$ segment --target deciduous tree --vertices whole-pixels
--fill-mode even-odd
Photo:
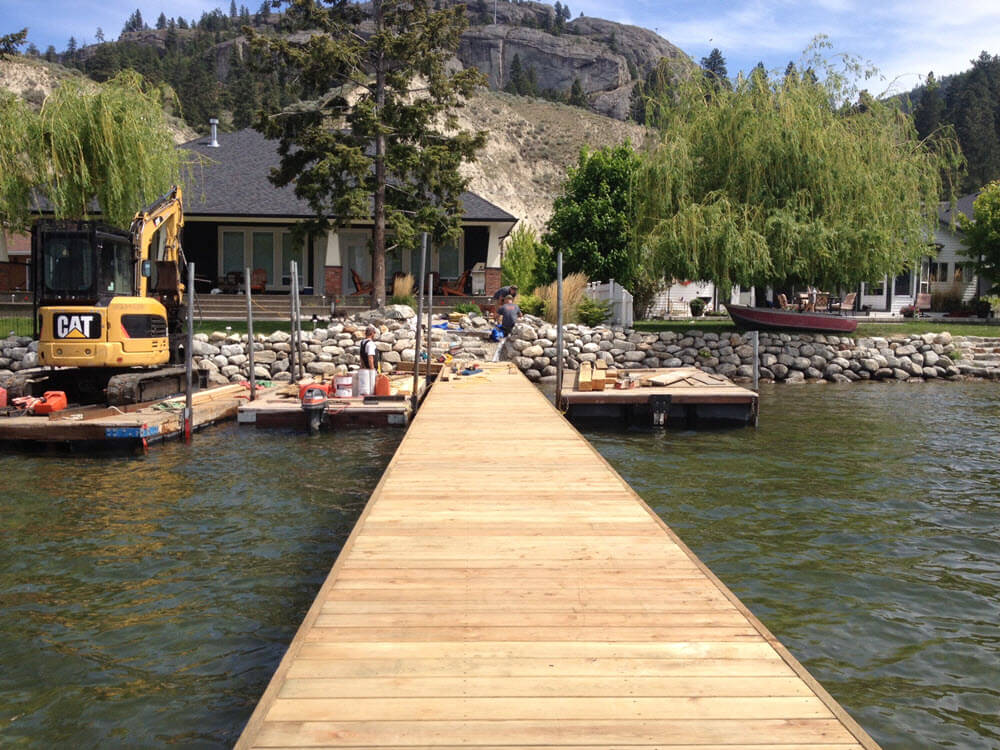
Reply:
[[[466,185],[458,170],[462,163],[473,159],[486,136],[457,129],[455,111],[484,79],[474,68],[451,73],[447,64],[457,49],[466,21],[464,5],[454,5],[435,12],[429,0],[376,0],[366,7],[339,0],[325,5],[308,0],[295,0],[284,14],[297,27],[320,31],[304,38],[253,36],[254,47],[287,67],[301,83],[303,101],[262,118],[257,127],[268,136],[278,139],[281,165],[271,177],[276,186],[294,184],[295,194],[307,201],[315,213],[312,228],[327,229],[331,220],[373,219],[373,305],[385,303],[386,229],[391,226],[397,246],[415,247],[420,231],[430,231],[438,240],[458,234],[461,217],[460,196]],[[370,33],[360,34],[356,26],[366,12]]]
[[[965,254],[970,260],[976,271],[993,283],[990,294],[1000,293],[1000,181],[993,181],[984,187],[974,202],[972,219],[959,215],[959,225],[963,232],[962,241],[966,248]]]
[[[665,277],[713,280],[725,290],[735,284],[750,285],[791,279],[835,288],[898,273],[925,253],[936,222],[942,165],[957,169],[960,159],[953,141],[920,142],[910,118],[889,104],[868,97],[862,107],[830,105],[858,95],[831,69],[821,85],[810,76],[769,83],[758,76],[740,80],[735,91],[714,90],[706,97],[705,82],[692,79],[663,124],[661,143],[645,161],[636,181],[637,241],[650,251],[654,270]]]

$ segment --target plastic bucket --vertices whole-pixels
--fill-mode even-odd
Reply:
[[[7,392],[5,388],[0,387],[0,408],[5,408],[7,405]]]
[[[341,398],[353,397],[353,377],[350,375],[339,375],[334,377],[335,392],[335,396]]]
[[[372,395],[374,391],[375,370],[369,369],[362,369],[358,371],[358,387],[356,395],[361,396]]]

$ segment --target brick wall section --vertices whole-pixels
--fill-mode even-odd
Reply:
[[[27,289],[27,273],[28,267],[25,263],[15,262],[0,262],[0,292],[7,292],[15,290],[23,290]]]
[[[342,266],[325,266],[324,281],[324,294],[327,296],[340,297],[342,293],[343,270]]]
[[[490,296],[496,292],[501,286],[501,269],[497,268],[487,267],[485,270],[485,294]]]

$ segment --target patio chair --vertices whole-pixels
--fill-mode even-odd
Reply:
[[[366,282],[361,279],[356,270],[352,269],[351,272],[352,278],[355,288],[355,294],[359,295],[372,294],[374,288],[372,282]]]
[[[856,292],[851,292],[843,297],[840,301],[835,301],[830,304],[830,310],[842,313],[848,313],[854,310],[853,309],[856,297]]]
[[[780,309],[785,310],[796,310],[797,307],[789,303],[785,294],[782,293],[777,295],[777,299],[778,303]]]
[[[250,288],[251,292],[264,292],[266,288],[267,278],[267,273],[265,269],[258,268],[251,271]]]
[[[447,296],[465,296],[465,288],[468,282],[470,275],[470,269],[466,269],[462,275],[452,284],[441,282],[441,293]]]

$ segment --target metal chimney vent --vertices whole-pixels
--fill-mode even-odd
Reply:
[[[217,128],[219,120],[216,118],[210,118],[209,122],[211,129],[211,140],[208,145],[213,148],[219,148],[219,143],[217,139]]]

